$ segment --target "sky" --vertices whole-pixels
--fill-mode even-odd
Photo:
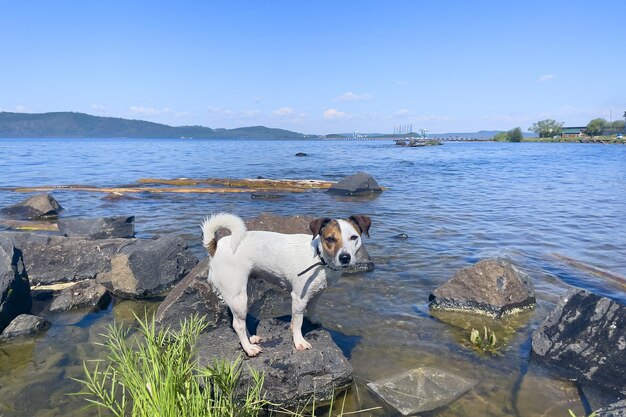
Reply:
[[[414,132],[422,128],[434,133],[506,130],[519,126],[525,130],[535,121],[552,118],[571,126],[586,125],[591,118],[621,119],[626,111],[626,0],[586,1],[282,1],[11,1],[0,0],[0,111],[37,113],[63,111],[146,120],[173,125],[201,125],[219,129],[261,125],[314,134],[357,132],[392,133],[394,126],[412,124]]]

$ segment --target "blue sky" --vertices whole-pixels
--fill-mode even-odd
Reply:
[[[307,133],[358,132],[391,132],[394,125],[409,124],[435,132],[447,132],[523,128],[542,118],[554,118],[568,125],[586,124],[593,117],[620,118],[626,109],[626,1],[614,0],[597,2],[567,1],[377,1],[166,2],[129,1],[0,1],[0,110],[33,112],[74,111],[182,125],[196,124],[227,128],[256,125],[285,128]]]

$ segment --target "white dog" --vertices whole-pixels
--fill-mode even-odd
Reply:
[[[311,349],[311,345],[304,339],[301,330],[304,312],[310,300],[340,276],[343,270],[356,263],[356,253],[361,246],[361,234],[369,235],[370,217],[356,215],[344,220],[321,218],[314,220],[309,225],[313,236],[302,234],[283,234],[265,231],[248,231],[242,219],[232,214],[218,213],[211,216],[202,223],[203,241],[211,259],[208,279],[218,290],[233,314],[233,326],[247,355],[256,356],[261,352],[260,337],[250,335],[246,327],[246,317],[248,310],[247,282],[251,272],[269,274],[279,280],[281,285],[291,289],[292,305],[292,319],[291,326],[295,348],[299,350]],[[221,229],[228,229],[232,234],[218,240],[215,233]]]

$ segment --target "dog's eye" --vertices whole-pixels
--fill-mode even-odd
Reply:
[[[326,242],[330,244],[335,242],[336,241],[334,237],[330,236],[325,238]]]
[[[350,240],[354,241],[358,239],[358,236],[354,235],[350,237]]]

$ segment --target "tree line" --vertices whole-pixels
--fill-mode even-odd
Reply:
[[[605,134],[613,134],[624,130],[625,122],[624,120],[618,120],[610,122],[603,118],[597,118],[592,120],[588,123],[583,131],[586,134],[590,136],[599,136]],[[532,124],[529,130],[539,135],[540,138],[549,138],[561,135],[564,122],[558,122],[552,119],[545,119]],[[626,111],[624,116],[626,119]]]

